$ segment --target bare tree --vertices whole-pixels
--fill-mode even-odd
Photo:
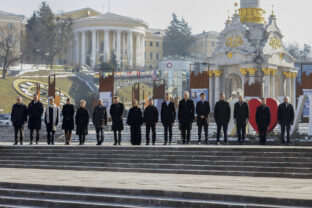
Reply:
[[[8,24],[7,27],[1,27],[0,30],[0,57],[1,61],[3,64],[3,68],[2,79],[6,78],[6,75],[8,71],[9,67],[15,64],[20,60],[21,56],[19,53],[19,45],[20,39],[19,34],[12,24]]]

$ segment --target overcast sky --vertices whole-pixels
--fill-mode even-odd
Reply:
[[[224,23],[227,17],[227,9],[233,14],[234,10],[234,4],[235,0],[111,0],[111,12],[127,16],[139,18],[149,23],[151,28],[158,28],[165,29],[168,25],[171,19],[171,15],[174,11],[180,18],[182,15],[192,28],[194,33],[201,33],[203,30],[208,31],[221,31],[224,27]],[[312,4],[312,0],[262,0],[261,7],[267,11],[267,17],[271,12],[274,3],[274,10],[278,20],[278,24],[284,36],[284,41],[289,42],[308,43],[312,44],[312,11],[311,13]],[[63,11],[70,11],[86,7],[90,7],[101,12],[108,12],[108,0],[47,0],[53,11],[57,13]],[[37,10],[41,0],[0,0],[1,6],[1,10],[18,14],[22,14],[29,17],[36,8]]]

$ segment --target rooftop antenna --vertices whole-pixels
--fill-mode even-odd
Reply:
[[[106,6],[102,5],[102,10],[103,14],[105,11],[105,7]]]
[[[274,16],[274,5],[272,3],[272,16]]]
[[[227,10],[228,16],[228,20],[230,20],[230,10]]]

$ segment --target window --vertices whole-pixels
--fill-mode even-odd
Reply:
[[[159,47],[159,42],[156,42],[156,47]]]
[[[153,60],[153,54],[154,53],[150,52],[150,60]]]
[[[151,40],[150,44],[151,48],[153,46],[153,42]]]
[[[159,53],[157,53],[156,56],[156,60],[159,60]]]

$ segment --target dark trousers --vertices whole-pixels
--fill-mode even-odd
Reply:
[[[206,125],[198,125],[198,141],[200,142],[201,141],[202,129],[203,128],[204,128],[205,140],[207,143],[208,139],[208,124],[204,124]]]
[[[33,141],[34,136],[33,138],[34,130],[36,131],[36,144],[39,140],[40,134],[40,130],[38,129],[30,129],[30,143],[34,142]]]
[[[238,140],[239,142],[243,142],[245,141],[246,129],[246,125],[237,125],[237,134]]]
[[[265,145],[266,144],[267,130],[268,129],[259,129],[259,135],[260,141],[260,145]]]
[[[223,128],[224,138],[224,142],[227,142],[228,141],[227,136],[228,125],[226,124],[217,124],[217,142],[220,142],[221,128]]]
[[[19,142],[18,141],[18,132],[19,134],[20,141],[21,145],[23,143],[24,135],[24,126],[19,127],[15,126],[14,127],[14,133],[15,143]]]
[[[131,144],[134,145],[141,145],[141,128],[140,126],[132,125],[131,127],[130,125],[131,140]]]
[[[104,141],[104,128],[96,128],[96,136],[98,144],[102,144]]]
[[[50,144],[54,145],[55,131],[47,131],[47,144],[50,145]]]
[[[80,143],[78,144],[83,145],[85,143],[85,139],[86,135],[84,134],[79,134],[79,141]]]
[[[290,123],[286,124],[288,123],[282,123],[281,126],[281,139],[283,143],[285,142],[284,138],[285,134],[285,130],[286,130],[287,138],[287,144],[291,143],[290,142],[290,130],[291,126]]]
[[[150,139],[149,137],[150,133],[150,129],[152,129],[152,143],[155,144],[156,140],[156,130],[155,125],[146,125],[146,144],[149,144]]]
[[[165,138],[164,139],[166,144],[168,140],[168,130],[169,132],[169,143],[173,142],[172,141],[172,125],[165,125],[164,128],[164,136]]]
[[[186,141],[188,144],[190,141],[190,136],[191,132],[190,128],[186,129],[182,129],[181,131],[182,141],[184,145]]]
[[[114,133],[114,141],[116,145],[117,143],[120,144],[121,142],[121,131],[119,131],[115,130]]]

